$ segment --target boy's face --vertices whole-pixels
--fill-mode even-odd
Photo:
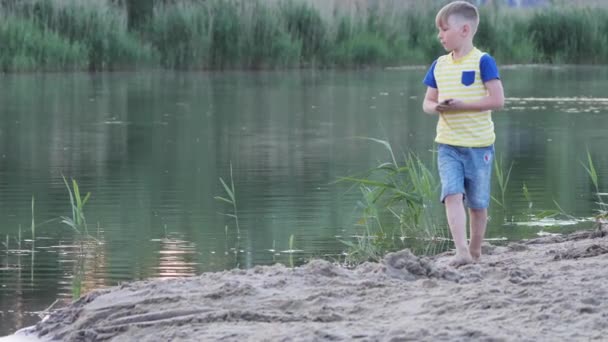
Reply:
[[[454,16],[450,16],[447,21],[443,21],[438,23],[438,37],[441,43],[446,51],[452,51],[461,47],[465,41],[467,34],[467,28],[465,28],[466,23],[465,23]]]

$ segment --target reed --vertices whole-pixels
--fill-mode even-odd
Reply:
[[[608,49],[607,45],[608,41],[607,31],[608,27],[608,12],[604,9],[558,7],[547,10],[535,12],[528,22],[528,32],[533,43],[538,52],[540,60],[553,63],[606,63]]]
[[[3,72],[14,72],[44,70],[72,70],[82,68],[86,63],[86,47],[79,42],[72,42],[56,32],[41,29],[31,18],[23,19],[5,13],[0,15],[0,39],[3,43],[3,47],[0,53],[0,67]]]
[[[289,252],[290,250],[289,257],[289,263],[291,268],[294,268],[293,253],[294,255],[294,236],[295,235],[291,234],[289,240]]]
[[[398,162],[392,147],[388,141],[372,138],[362,138],[382,145],[388,153],[391,161],[379,165],[358,177],[346,177],[340,178],[339,182],[348,182],[358,186],[362,193],[363,200],[358,203],[362,211],[362,216],[358,222],[366,227],[362,238],[357,238],[357,243],[342,241],[350,248],[349,255],[349,260],[364,258],[374,260],[385,252],[396,248],[398,241],[402,241],[407,238],[431,241],[446,237],[445,229],[441,229],[438,220],[437,202],[439,186],[438,179],[425,165],[420,158],[412,153],[403,156],[403,162]],[[396,233],[401,235],[396,239]]]
[[[74,230],[77,234],[75,240],[79,247],[76,257],[76,262],[73,269],[71,289],[72,293],[72,298],[75,300],[81,296],[85,274],[85,263],[91,251],[95,251],[97,246],[101,244],[99,233],[99,223],[97,238],[93,237],[89,232],[84,209],[92,193],[88,192],[83,196],[76,180],[72,179],[70,184],[66,178],[61,176],[68,191],[71,209],[72,213],[71,217],[63,216],[60,217],[61,222]]]
[[[608,222],[608,203],[604,202],[603,198],[607,194],[600,191],[599,178],[591,155],[588,149],[587,151],[587,164],[581,163],[584,168],[589,176],[592,183],[594,187],[594,194],[596,201],[597,206],[595,219],[598,224],[598,229],[601,229],[601,224]]]
[[[385,247],[377,242],[383,239],[378,240],[376,236],[365,234],[361,236],[357,236],[355,242],[349,241],[341,241],[347,248],[345,260],[345,264],[348,266],[355,266],[367,261],[380,262],[387,252]]]
[[[240,230],[238,214],[237,205],[237,200],[235,188],[234,183],[232,163],[230,163],[230,186],[227,185],[223,178],[219,178],[225,192],[228,198],[220,196],[215,196],[214,198],[219,201],[226,203],[232,206],[233,213],[231,214],[224,213],[223,215],[230,217],[234,219],[237,232],[237,236],[240,236]]]
[[[31,207],[31,229],[32,241],[35,241],[35,232],[36,228],[35,219],[35,199],[33,195],[32,194]]]
[[[5,72],[47,70],[108,70],[163,67],[174,69],[242,69],[312,67],[320,68],[335,67],[386,66],[410,64],[428,64],[444,52],[437,40],[434,17],[442,1],[410,2],[406,5],[395,2],[349,2],[301,0],[188,0],[156,1],[150,17],[134,25],[128,25],[129,15],[124,1],[56,0],[25,0],[0,2],[0,38],[4,42],[0,54],[0,66]],[[540,10],[516,10],[498,7],[485,6],[480,9],[482,18],[475,44],[495,56],[500,63],[608,63],[608,9],[558,6]]]
[[[17,239],[18,247],[19,252],[21,253],[22,241],[22,229],[21,224],[19,224],[18,229],[18,235]]]
[[[492,200],[502,207],[505,214],[505,220],[507,209],[506,202],[505,198],[513,166],[513,162],[512,161],[508,169],[506,169],[503,163],[502,157],[496,156],[494,160],[494,169],[496,177],[500,191],[501,196],[501,200],[496,199],[496,197],[492,196]],[[525,194],[527,194],[527,190],[524,183]]]
[[[557,216],[561,216],[570,219],[577,219],[564,211],[557,201],[552,201],[557,209],[545,209],[547,210],[534,209],[534,204],[533,199],[526,184],[527,183],[523,183],[522,190],[523,195],[526,200],[528,204],[525,213],[527,219],[537,220],[541,220],[547,218],[552,218]]]
[[[89,233],[84,212],[84,206],[90,197],[91,193],[89,192],[82,198],[77,181],[72,178],[72,187],[70,187],[66,178],[62,176],[65,185],[68,191],[72,213],[72,217],[62,216],[61,218],[63,223],[75,230],[81,237],[91,237]]]

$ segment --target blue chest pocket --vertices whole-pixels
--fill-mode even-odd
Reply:
[[[466,86],[469,86],[473,84],[475,80],[475,71],[463,71],[462,74],[461,79],[461,83]]]

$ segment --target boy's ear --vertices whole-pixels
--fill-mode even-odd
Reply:
[[[471,31],[471,27],[469,23],[464,23],[466,24],[463,24],[462,28],[461,28],[463,36],[467,36],[469,35]]]

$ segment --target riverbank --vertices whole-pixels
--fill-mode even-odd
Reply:
[[[206,274],[196,277],[172,280],[136,282],[92,292],[66,308],[56,311],[34,327],[23,331],[16,335],[68,341],[83,340],[145,341],[160,340],[273,340],[298,341],[321,340],[343,341],[358,340],[372,341],[441,340],[459,341],[472,340],[512,341],[601,340],[608,332],[607,309],[608,291],[604,286],[608,275],[608,228],[605,224],[602,230],[579,232],[563,237],[552,236],[501,246],[485,245],[483,262],[455,269],[449,266],[449,253],[430,258],[414,256],[407,250],[389,254],[379,263],[367,263],[350,270],[317,259],[295,270],[279,265]]]
[[[443,51],[436,38],[435,15],[442,1],[418,3],[389,0],[380,1],[246,0],[224,1],[159,1],[146,6],[148,15],[135,25],[129,23],[129,12],[123,1],[56,1],[32,0],[25,2],[3,2],[0,6],[0,39],[4,42],[0,57],[0,70],[6,72],[90,70],[94,71],[147,69],[156,68],[209,70],[299,68],[304,67],[327,68],[356,68],[366,66],[389,66],[419,64],[429,65]],[[482,6],[481,11],[482,20],[475,40],[478,46],[496,57],[500,63],[608,64],[608,9],[562,5],[538,10],[527,10]]]

